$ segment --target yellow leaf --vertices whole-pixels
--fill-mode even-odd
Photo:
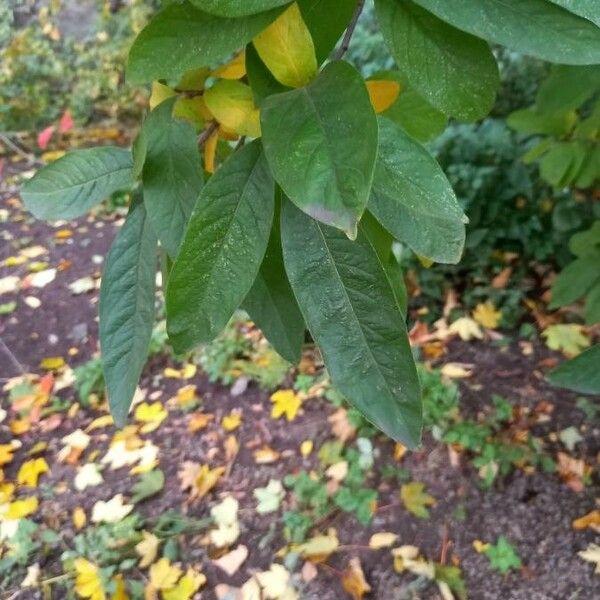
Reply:
[[[584,560],[595,564],[595,573],[600,575],[600,545],[592,543],[590,543],[584,551],[578,552],[578,556]]]
[[[502,316],[501,312],[497,310],[495,306],[492,302],[488,301],[488,302],[478,304],[475,308],[472,314],[473,318],[481,325],[489,329],[496,329]]]
[[[20,485],[32,487],[37,487],[39,476],[50,471],[47,462],[42,458],[37,458],[23,463],[20,468],[17,475],[17,483]]]
[[[254,137],[260,137],[261,133],[260,128],[259,110],[255,105],[252,91],[249,86],[238,81],[226,80],[219,80],[203,94],[206,105],[217,121],[231,131],[239,135]]]
[[[10,463],[14,458],[13,454],[15,450],[14,444],[0,444],[0,466]]]
[[[264,446],[261,448],[256,450],[254,453],[255,462],[258,464],[271,464],[279,460],[280,456],[279,452],[273,449],[268,446]]]
[[[475,551],[480,554],[485,553],[488,548],[491,547],[489,543],[482,542],[481,540],[477,539],[475,539],[472,544]]]
[[[376,550],[390,547],[395,544],[398,538],[397,534],[390,532],[380,532],[372,535],[370,539],[368,544],[370,548]]]
[[[194,486],[192,490],[192,496],[197,497],[201,499],[205,496],[215,487],[225,471],[225,467],[219,467],[212,469],[207,465],[202,465],[200,468],[199,473],[194,483]]]
[[[175,587],[167,590],[164,590],[162,594],[163,600],[190,600],[194,595],[206,582],[206,577],[204,574],[196,572],[193,568],[188,568],[187,572],[181,578]]]
[[[3,512],[0,512],[0,518],[7,520],[15,520],[23,518],[32,514],[38,510],[38,499],[35,497],[28,497],[23,499],[15,501],[9,504]]]
[[[31,429],[31,422],[27,417],[22,419],[17,419],[10,422],[9,426],[10,430],[13,435],[21,435],[25,433]]]
[[[105,600],[105,593],[100,575],[99,570],[94,564],[82,558],[78,558],[74,560],[74,565],[76,573],[75,590],[79,597],[94,600]]]
[[[446,377],[453,379],[467,378],[472,376],[472,371],[463,364],[459,363],[450,362],[443,365],[441,369],[441,374]]]
[[[108,414],[110,415],[105,415],[97,418],[92,421],[86,428],[86,433],[94,430],[103,428],[114,425],[114,421],[112,415]]]
[[[132,511],[134,507],[132,504],[123,504],[123,494],[118,494],[108,501],[97,501],[92,508],[92,516],[91,518],[94,523],[115,523],[120,521]]]
[[[216,153],[219,137],[219,130],[217,129],[209,136],[204,145],[204,166],[206,171],[211,174],[215,172],[215,161]]]
[[[198,397],[196,393],[196,386],[192,384],[183,386],[183,387],[178,390],[174,400],[176,405],[180,408],[186,409],[188,407],[194,404],[198,401]]]
[[[371,591],[371,587],[366,580],[359,560],[357,557],[350,559],[349,563],[342,573],[342,583],[344,590],[346,590],[354,600],[362,600],[365,594]]]
[[[254,45],[261,59],[279,82],[290,87],[302,87],[309,83],[317,71],[317,62],[314,45],[310,32],[303,20],[297,3],[294,3],[268,27],[254,38]]]
[[[576,356],[585,348],[590,346],[590,340],[584,333],[582,326],[574,324],[556,324],[548,327],[542,332],[542,336],[545,338],[547,346],[553,350],[561,351],[570,356]]]
[[[376,113],[380,113],[384,112],[393,105],[398,98],[401,90],[399,82],[387,80],[368,80],[366,84],[371,103]]]
[[[190,363],[186,363],[182,369],[165,368],[163,373],[165,377],[169,378],[182,379],[190,379],[195,376],[197,369],[196,365]]]
[[[417,482],[412,482],[401,486],[400,496],[405,508],[410,512],[419,518],[429,518],[429,513],[428,506],[432,506],[436,503],[435,499],[424,491],[425,487],[423,483]]]
[[[41,360],[40,366],[42,369],[49,370],[54,370],[62,368],[65,364],[64,358],[60,357],[47,357]]]
[[[126,590],[125,581],[121,574],[114,576],[113,581],[115,584],[115,593],[111,596],[111,600],[130,600]]]
[[[288,421],[291,421],[295,418],[302,403],[300,398],[291,388],[286,390],[278,390],[271,396],[271,400],[274,404],[271,417],[278,418],[285,415]]]
[[[73,512],[72,519],[74,525],[77,530],[82,529],[86,525],[87,519],[85,511],[82,507],[76,507]]]
[[[214,70],[211,75],[216,78],[236,80],[240,79],[246,75],[246,68],[245,51],[243,51],[237,55],[229,62]]]
[[[278,600],[297,600],[297,595],[292,586],[290,581],[291,577],[289,571],[282,565],[276,564],[272,564],[269,571],[259,572],[255,576],[263,590],[263,597],[267,599]],[[246,596],[249,598],[253,598],[257,596]]]
[[[321,562],[325,560],[334,552],[339,548],[339,542],[335,530],[331,530],[327,535],[318,535],[310,539],[306,542],[296,547],[295,551],[302,555],[303,558],[307,558],[314,562]]]
[[[150,110],[154,110],[156,107],[169,98],[175,96],[176,92],[171,88],[155,80],[152,84],[152,90],[151,95],[149,101]]]
[[[242,416],[240,411],[235,410],[228,414],[224,416],[221,423],[222,426],[225,431],[229,432],[233,431],[239,427],[242,421]]]
[[[8,503],[12,499],[15,489],[15,484],[6,482],[8,483],[0,483],[0,505]]]
[[[165,590],[174,587],[182,573],[181,569],[171,564],[167,558],[161,558],[158,562],[154,563],[150,568],[149,572],[150,584],[155,590]]]
[[[142,531],[143,539],[135,547],[136,552],[141,558],[138,566],[143,569],[149,567],[155,560],[159,549],[160,541],[155,535],[146,531]]]
[[[314,445],[313,441],[311,440],[306,440],[301,443],[300,450],[300,452],[303,457],[307,457],[312,452]]]
[[[461,339],[465,341],[469,341],[474,338],[481,339],[484,337],[478,323],[474,319],[467,317],[460,317],[449,326],[448,331],[453,334],[458,334]]]
[[[157,402],[150,404],[145,402],[137,406],[134,414],[136,420],[145,424],[141,429],[141,433],[148,433],[158,428],[164,419],[167,418],[168,414],[161,402]]]
[[[210,422],[214,419],[214,415],[198,412],[190,414],[188,422],[188,430],[190,433],[194,433],[198,431],[207,427]]]

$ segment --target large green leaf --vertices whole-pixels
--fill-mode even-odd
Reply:
[[[356,241],[351,241],[338,230],[321,224],[307,216],[289,202],[284,202],[282,210],[282,242],[286,271],[310,332],[320,348],[333,383],[369,420],[391,437],[413,448],[419,444],[422,422],[422,412],[419,383],[403,317],[377,254],[360,227]]]
[[[486,115],[492,107],[499,84],[499,77],[496,61],[487,43],[473,36],[456,29],[410,1],[390,0],[376,0],[377,13],[383,36],[398,66],[412,87],[425,97],[434,107],[451,116],[466,120],[475,120]]]
[[[600,65],[585,65],[581,66],[565,65],[555,65],[552,69],[550,76],[545,79],[540,86],[536,98],[536,107],[545,112],[564,112],[577,109],[600,89]]]
[[[302,347],[304,339],[305,323],[289,283],[284,267],[279,222],[277,217],[274,222],[266,253],[256,279],[250,291],[244,300],[243,307],[247,312],[279,354],[289,362],[296,363],[300,360]]]
[[[301,209],[314,218],[344,230],[351,238],[356,236],[357,224],[368,202],[377,152],[377,121],[364,82],[358,72],[346,62],[338,61],[329,64],[309,86],[270,97],[262,105],[261,118],[264,149],[275,178],[287,196]]]
[[[547,378],[553,385],[573,390],[581,393],[600,394],[600,343],[586,350],[574,358],[562,364],[551,372]]]
[[[160,11],[137,37],[130,51],[126,75],[131,83],[140,83],[165,78],[171,80],[190,70],[211,64],[226,57],[249,41],[276,18],[281,9],[277,9],[251,16],[233,19],[211,15],[195,7],[188,2],[181,4],[173,4]]]
[[[512,49],[553,62],[565,64],[593,64],[600,63],[600,28],[591,22],[572,13],[546,0],[414,0],[419,4],[450,24],[479,37],[504,45]]]
[[[551,290],[551,299],[550,308],[553,309],[573,303],[583,296],[600,278],[600,255],[578,258],[564,268],[556,279]]]
[[[328,57],[347,26],[357,5],[357,0],[297,0],[303,18],[311,34],[315,47],[318,63],[320,64]]]
[[[591,21],[600,27],[600,5],[598,4],[598,0],[549,0],[557,5],[561,6],[569,11],[585,18]]]
[[[585,309],[586,324],[593,325],[600,323],[600,277],[589,291],[586,298]],[[598,269],[600,272],[600,261],[599,263]]]
[[[210,341],[222,330],[248,293],[256,278],[267,247],[274,212],[274,184],[258,140],[234,152],[216,172],[203,189],[193,213],[182,245],[169,277],[166,301],[168,334],[174,347],[179,353],[188,350],[200,343]]]
[[[284,92],[290,90],[275,79],[258,54],[253,44],[246,45],[245,59],[247,78],[253,93],[255,104],[260,107],[265,99],[269,96],[278,93]]]
[[[224,17],[240,17],[254,14],[266,11],[270,9],[283,6],[290,3],[290,0],[191,0],[191,3],[202,9],[208,13]]]
[[[157,261],[157,239],[148,220],[142,201],[135,200],[124,224],[118,233],[107,256],[101,284],[99,307],[99,332],[102,363],[110,407],[116,424],[120,427],[124,425],[147,355],[154,322],[155,284]]]
[[[145,206],[154,229],[159,239],[171,257],[176,256],[184,234],[185,228],[204,182],[201,160],[194,128],[188,123],[172,117],[173,106],[176,99],[172,98],[163,102],[149,114],[144,123],[142,132],[146,150],[142,176]]]
[[[109,146],[74,151],[40,169],[33,178],[27,181],[22,188],[21,193],[26,208],[38,218],[54,220],[76,218],[84,214],[94,206],[117,190],[130,187],[133,181],[132,174],[133,161],[130,150]]]
[[[438,262],[455,263],[460,260],[465,242],[465,227],[466,219],[449,182],[438,164],[425,148],[404,133],[400,127],[384,117],[380,117],[379,153],[369,208],[382,225],[397,239],[406,243],[418,254]]]

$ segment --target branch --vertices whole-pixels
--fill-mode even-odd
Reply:
[[[219,125],[217,121],[212,121],[208,127],[198,136],[198,146],[204,145],[208,140],[218,129]]]
[[[338,49],[332,54],[332,60],[341,60],[350,46],[351,39],[365,4],[365,0],[359,0],[357,6],[343,38],[342,42]]]
[[[0,348],[13,366],[17,370],[22,374],[26,373],[25,369],[18,360],[5,343],[0,336]]]

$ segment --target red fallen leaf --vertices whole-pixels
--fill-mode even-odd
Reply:
[[[58,128],[60,134],[65,133],[72,129],[74,125],[74,122],[69,109],[67,109],[63,114],[59,122],[59,126]]]
[[[52,125],[47,127],[38,134],[37,139],[37,144],[40,149],[45,150],[47,147],[55,131],[55,127],[56,126]]]
[[[417,346],[431,339],[431,335],[429,331],[427,323],[423,321],[417,321],[412,328],[409,333],[409,337],[411,344]]]
[[[49,373],[40,378],[39,387],[40,392],[49,395],[53,388],[54,384],[54,377],[52,373]]]
[[[54,413],[56,414],[51,415],[47,418],[41,421],[39,425],[40,431],[46,433],[54,430],[58,428],[62,424],[63,418],[59,413]]]

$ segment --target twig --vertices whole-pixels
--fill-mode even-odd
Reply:
[[[27,160],[31,165],[36,163],[41,164],[32,154],[28,153],[21,148],[15,143],[4,133],[0,133],[0,141],[16,153]]]
[[[350,45],[351,39],[365,4],[365,0],[359,0],[357,6],[344,36],[341,44],[337,50],[332,54],[332,60],[340,60],[346,53]]]
[[[7,346],[0,336],[0,347],[8,358],[12,365],[22,374],[26,374],[26,370],[17,359],[15,356]]]
[[[219,126],[218,122],[212,121],[210,125],[198,136],[198,146],[204,145],[208,140],[217,130]]]

